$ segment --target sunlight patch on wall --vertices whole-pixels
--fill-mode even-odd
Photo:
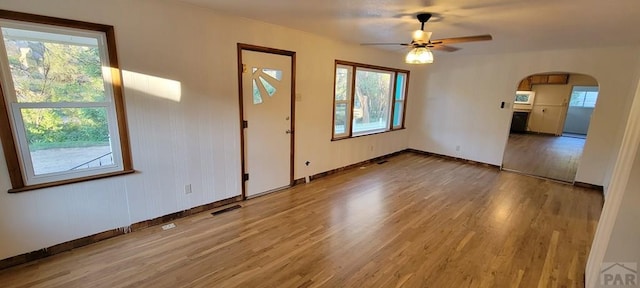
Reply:
[[[122,70],[123,84],[126,89],[131,89],[153,96],[177,102],[180,102],[181,98],[181,82],[169,79],[148,75],[130,71]]]

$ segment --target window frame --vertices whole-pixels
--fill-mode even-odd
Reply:
[[[335,60],[334,71],[334,76],[332,118],[332,141],[340,140],[384,133],[405,129],[406,109],[410,76],[410,70],[399,69],[373,65],[359,63],[339,60]],[[390,73],[391,77],[389,101],[389,111],[387,115],[387,126],[383,129],[378,129],[354,133],[353,128],[354,115],[353,110],[355,103],[355,88],[357,79],[357,72],[360,67],[361,70],[376,71]],[[345,120],[345,132],[336,134],[335,127],[336,112],[337,102],[336,97],[337,71],[339,67],[346,68],[350,68],[349,72],[347,92],[347,104]],[[398,77],[399,74],[405,74],[402,90],[402,99],[396,99]],[[401,117],[399,125],[394,125],[395,104],[399,102],[402,102],[400,113]],[[340,100],[341,103],[346,100]]]
[[[408,84],[409,74],[402,72],[396,72],[395,75],[394,91],[393,91],[390,116],[391,117],[390,124],[391,130],[396,130],[404,128],[404,122],[406,111],[406,99],[408,91]],[[402,73],[404,76],[403,87],[401,91],[403,91],[401,99],[397,99],[395,96],[398,91],[397,84],[398,86],[398,78]],[[399,125],[394,125],[395,113],[395,107],[398,102],[402,102],[401,106],[402,108],[400,112],[401,117]]]
[[[106,59],[111,75],[111,85],[106,84],[105,89],[110,90],[112,103],[115,123],[108,123],[110,134],[114,139],[113,148],[119,148],[119,153],[115,153],[114,162],[117,168],[91,170],[96,173],[73,173],[75,176],[34,184],[27,184],[27,176],[21,158],[23,153],[29,153],[28,149],[22,152],[20,148],[20,133],[16,121],[12,121],[14,111],[9,111],[25,105],[16,105],[17,101],[11,103],[4,89],[9,89],[14,85],[3,82],[12,80],[13,75],[4,75],[6,71],[4,67],[0,81],[0,137],[11,182],[11,189],[7,192],[14,193],[62,185],[132,173],[134,172],[132,164],[123,93],[122,88],[122,76],[119,68],[116,50],[114,26],[79,21],[25,13],[4,10],[0,10],[0,21],[16,21],[26,25],[44,25],[52,29],[71,31],[75,30],[79,33],[100,34],[104,42]],[[26,105],[37,107],[37,102]],[[68,106],[68,104],[55,104],[62,106]],[[71,108],[83,108],[75,106]]]
[[[341,138],[350,137],[350,134],[352,122],[345,119],[345,129],[343,133],[336,134],[335,130],[336,108],[339,103],[345,105],[345,118],[350,118],[346,116],[349,115],[349,110],[352,113],[354,102],[351,98],[353,87],[355,84],[355,78],[353,73],[354,71],[353,66],[349,66],[336,63],[334,74],[333,113],[332,127],[333,134],[332,138],[336,139],[336,135],[340,135],[337,138]],[[346,81],[348,86],[346,90],[346,100],[336,100],[336,95],[337,75],[336,75],[338,68],[347,69],[347,77]]]
[[[599,86],[595,85],[576,85],[572,87],[571,93],[569,97],[568,105],[569,107],[580,108],[586,108],[595,109],[596,104],[597,106],[597,101],[599,97]],[[587,93],[593,93],[593,92],[597,93],[596,100],[593,106],[585,106],[587,98]],[[582,98],[581,105],[572,105],[571,101],[575,92],[583,93]]]

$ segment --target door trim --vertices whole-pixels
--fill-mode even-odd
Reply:
[[[291,57],[291,93],[290,122],[290,130],[293,131],[290,137],[290,179],[289,186],[292,186],[294,181],[294,165],[295,133],[295,110],[296,56],[296,52],[292,51],[278,49],[241,43],[237,43],[237,59],[238,57],[237,67],[239,99],[239,113],[241,160],[241,171],[240,175],[242,191],[242,198],[243,200],[247,199],[245,181],[242,180],[245,172],[245,140],[243,124],[244,119],[243,94],[243,81],[242,76],[243,72],[242,51],[250,51],[266,53],[287,56]]]

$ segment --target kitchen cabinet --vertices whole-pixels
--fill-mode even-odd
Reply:
[[[531,91],[532,89],[532,87],[530,79],[529,78],[531,77],[526,77],[528,78],[524,78],[520,83],[517,90],[520,91]]]
[[[547,84],[568,84],[569,74],[550,74],[549,76],[548,74]]]
[[[548,75],[535,75],[528,77],[530,78],[530,82],[532,85],[539,84],[547,84],[548,82]]]
[[[532,85],[536,85],[563,84],[568,84],[569,74],[537,74],[539,75],[534,75],[524,78],[520,83],[518,87],[518,91],[532,91]]]

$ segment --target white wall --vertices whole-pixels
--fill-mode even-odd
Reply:
[[[612,173],[610,189],[600,217],[586,267],[586,287],[592,288],[598,286],[601,270],[609,266],[603,266],[603,262],[640,262],[640,249],[637,244],[640,239],[640,229],[637,224],[637,220],[640,215],[636,205],[640,200],[640,154],[638,150],[640,146],[640,80],[637,84],[636,93],[631,107],[620,150]]]
[[[586,74],[595,77],[601,86],[596,110],[593,115],[588,137],[576,176],[576,181],[607,186],[621,141],[622,134],[638,77],[640,48],[634,47],[614,47],[609,48],[562,50],[489,55],[437,55],[435,64],[413,73],[422,77],[423,81],[413,83],[422,86],[413,88],[423,91],[421,96],[410,100],[408,115],[408,127],[411,131],[409,144],[411,148],[498,165],[502,164],[503,153],[507,141],[512,113],[512,109],[500,109],[501,100],[512,104],[514,92],[520,80],[529,75],[544,72],[565,72]],[[460,146],[460,151],[456,151],[456,146]]]
[[[236,62],[237,42],[297,51],[297,91],[303,99],[296,102],[296,128],[295,177],[299,178],[405,149],[408,145],[407,130],[332,142],[331,135],[334,63],[336,59],[407,69],[402,66],[402,56],[338,42],[299,31],[245,19],[217,14],[210,10],[173,1],[149,0],[98,0],[84,1],[62,0],[40,1],[2,0],[2,9],[12,10],[107,24],[115,26],[120,66],[124,71],[125,94],[135,174],[15,194],[7,194],[10,185],[6,164],[0,152],[0,260],[85,236],[235,196],[241,194],[239,141],[240,137]],[[145,87],[146,75],[179,81],[181,90],[179,95],[153,87]],[[192,184],[193,194],[184,195],[184,184]],[[302,164],[308,160],[312,163],[308,168]],[[178,102],[167,98],[179,96]]]
[[[624,195],[622,199],[610,239],[608,245],[607,251],[604,258],[604,262],[631,262],[640,263],[640,244],[640,225],[636,225],[640,217],[640,209],[638,209],[638,203],[640,203],[640,153],[636,153],[636,155],[626,187]]]

